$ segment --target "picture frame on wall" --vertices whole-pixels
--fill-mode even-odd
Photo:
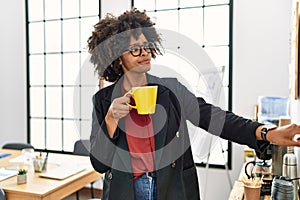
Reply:
[[[299,3],[297,0],[293,6],[292,19],[290,40],[291,50],[291,54],[290,73],[290,90],[291,98],[295,99],[296,101],[299,97]]]

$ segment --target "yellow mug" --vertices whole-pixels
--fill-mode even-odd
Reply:
[[[158,86],[144,86],[140,87],[134,87],[128,92],[124,95],[131,94],[135,100],[136,106],[131,105],[128,103],[126,104],[132,108],[137,109],[138,114],[151,114],[155,113]]]

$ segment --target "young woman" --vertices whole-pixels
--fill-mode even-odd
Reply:
[[[238,116],[207,103],[200,97],[196,98],[191,92],[175,79],[169,78],[162,79],[146,73],[151,69],[151,59],[155,58],[157,54],[161,54],[160,48],[161,40],[152,23],[146,13],[133,9],[117,17],[108,15],[97,23],[91,37],[88,42],[91,59],[99,76],[114,84],[102,89],[95,94],[93,100],[94,106],[91,138],[91,152],[90,156],[92,164],[95,170],[105,174],[102,200],[172,200],[176,199],[185,200],[196,200],[200,199],[198,182],[196,170],[192,155],[186,121],[187,119],[193,124],[225,139],[250,146],[260,153],[265,145],[270,142],[280,145],[291,146],[299,146],[300,142],[293,141],[294,134],[300,133],[300,127],[295,124],[279,128],[267,129],[264,125]],[[136,110],[129,107],[127,103],[135,104],[131,95],[125,95],[132,87],[154,85],[158,85],[157,106],[155,114],[149,115],[139,115]]]

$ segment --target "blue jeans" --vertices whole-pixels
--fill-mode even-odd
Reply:
[[[156,194],[156,178],[155,174],[151,174],[147,172],[134,181],[135,196],[135,200],[155,200],[157,199]]]

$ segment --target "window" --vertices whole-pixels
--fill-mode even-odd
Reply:
[[[28,92],[28,141],[38,149],[45,149],[55,151],[71,152],[75,141],[80,138],[89,139],[91,127],[92,96],[98,88],[98,80],[93,71],[93,67],[88,61],[88,54],[86,50],[86,42],[91,33],[93,26],[98,20],[99,16],[106,14],[101,12],[101,1],[97,0],[26,0],[27,12]],[[222,76],[222,89],[225,101],[220,104],[222,108],[231,110],[231,87],[232,55],[232,0],[131,0],[131,5],[141,10],[146,9],[151,18],[155,22],[158,29],[167,29],[186,36],[203,49],[213,61],[217,68],[225,67],[221,69]],[[199,95],[203,95],[203,88],[199,87],[204,78],[199,77],[188,61],[182,54],[179,44],[174,44],[178,50],[175,54],[171,52],[165,52],[164,56],[157,56],[156,64],[164,64],[167,60],[176,72],[185,77],[193,77],[187,80],[193,91]],[[230,168],[231,162],[231,144],[226,141],[214,139],[210,140],[213,148],[210,155],[209,163],[217,167],[224,167],[224,162],[228,162]],[[207,160],[207,155],[199,155],[197,162],[204,164]],[[102,4],[114,4],[109,1],[102,1]],[[183,71],[182,66],[190,67]],[[200,148],[209,148],[204,145]],[[202,130],[196,129],[195,133]]]
[[[97,77],[93,77],[93,67],[87,64],[86,42],[91,33],[93,26],[99,19],[99,0],[27,0],[27,25],[28,53],[28,132],[29,142],[38,149],[45,149],[55,151],[60,151],[73,152],[74,142],[80,138],[88,138],[91,130],[90,113],[92,106],[89,108],[86,107],[92,103],[90,97],[97,87]]]
[[[215,102],[211,101],[204,91],[209,87],[208,79],[203,79],[203,77],[210,74],[205,72],[201,74],[196,70],[194,66],[189,63],[189,59],[185,57],[181,51],[180,44],[173,44],[177,47],[177,51],[166,51],[163,56],[156,57],[156,64],[165,66],[169,66],[178,73],[182,77],[189,77],[183,80],[189,84],[191,90],[199,96],[203,96],[209,102],[216,104],[224,109],[231,109],[231,68],[232,52],[231,48],[232,44],[231,37],[232,32],[231,28],[232,18],[231,12],[233,3],[229,0],[180,0],[176,1],[172,0],[152,0],[148,1],[140,0],[133,0],[133,6],[141,10],[146,9],[151,18],[156,24],[156,28],[167,29],[176,32],[190,39],[207,53],[214,63],[217,69],[220,69],[220,76],[222,80],[221,87],[222,97],[217,97]],[[231,168],[231,146],[230,142],[214,137],[195,127],[189,126],[191,134],[192,147],[195,156],[194,159],[200,166],[207,162],[207,155],[210,155],[208,163],[215,167],[219,167],[223,168],[226,162]],[[202,87],[205,81],[208,86]]]

